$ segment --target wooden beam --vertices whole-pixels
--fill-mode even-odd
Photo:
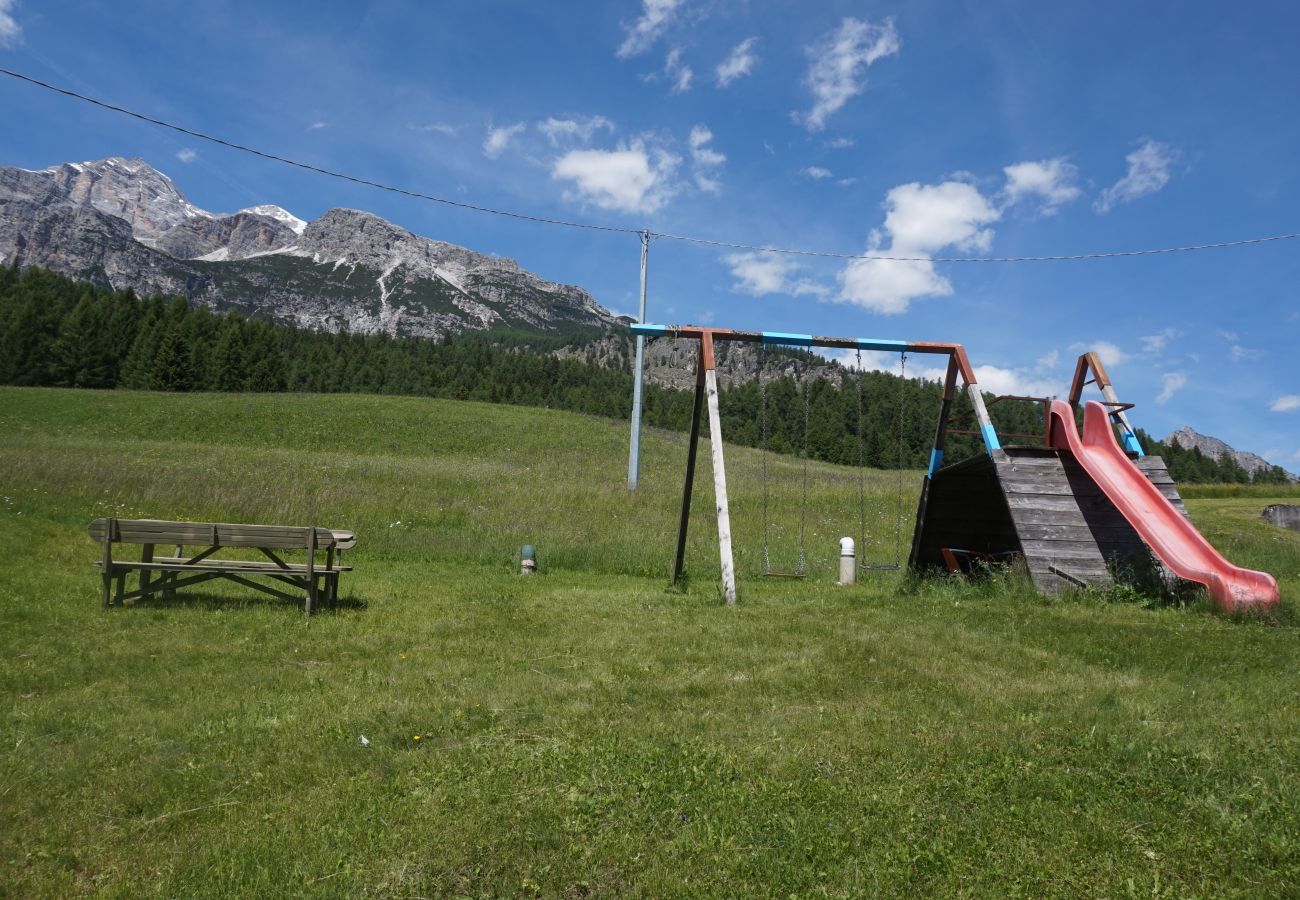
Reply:
[[[697,359],[696,374],[696,383],[691,418],[691,425],[686,470],[672,583],[677,584],[682,578],[696,463],[702,410],[704,404],[705,380],[702,347]]]
[[[722,583],[727,606],[735,605],[736,600],[736,581],[732,548],[725,466],[720,420],[717,372],[713,365],[714,359],[712,334],[706,332],[702,337],[702,359],[705,366],[705,388],[710,428],[711,449]]]

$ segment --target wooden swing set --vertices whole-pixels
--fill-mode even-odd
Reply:
[[[736,583],[719,407],[715,349],[717,341],[734,341],[767,345],[846,349],[856,351],[860,368],[862,351],[900,353],[901,390],[905,390],[906,356],[911,353],[941,355],[948,357],[942,401],[927,473],[927,482],[942,462],[947,423],[959,376],[965,386],[988,453],[1001,448],[963,346],[955,343],[914,342],[860,338],[839,338],[777,332],[752,332],[708,327],[633,324],[633,335],[699,340],[690,433],[672,582],[679,582],[684,572],[685,552],[702,411],[707,408],[718,530],[721,577],[726,604],[736,603]],[[775,577],[804,577],[805,558],[803,544],[807,506],[808,398],[805,390],[803,510],[801,514],[798,567],[792,572],[773,572],[769,557],[766,461],[764,454],[764,575]],[[863,443],[863,381],[859,380],[860,530],[865,536],[865,475]],[[896,545],[901,544],[902,465],[904,449],[903,418],[900,406],[899,423],[900,478],[896,524]],[[767,402],[762,393],[764,450],[767,443]],[[898,546],[894,562],[869,568],[899,568]],[[927,494],[923,488],[918,515],[923,517]]]

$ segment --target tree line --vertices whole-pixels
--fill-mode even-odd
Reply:
[[[365,393],[413,395],[552,408],[622,419],[631,417],[632,375],[623,352],[616,367],[554,353],[577,336],[551,337],[510,333],[465,335],[442,340],[320,332],[236,314],[217,314],[179,298],[140,297],[33,268],[21,271],[0,267],[0,384],[170,391]],[[730,442],[847,465],[918,468],[927,463],[940,401],[940,385],[881,372],[853,373],[836,368],[837,378],[783,376],[764,383],[753,380],[724,389],[719,396],[724,432]],[[1143,435],[1144,445],[1164,456],[1177,480],[1238,482],[1251,479],[1233,460],[1215,461],[1196,452],[1160,445]],[[687,431],[694,392],[647,384],[642,395],[647,426]],[[1000,432],[1042,433],[1044,411],[1036,404],[1012,402],[995,405],[989,410]],[[948,461],[980,451],[978,437],[953,433],[948,440]],[[973,428],[964,392],[954,405],[953,429]],[[1255,480],[1286,480],[1281,468],[1256,474]],[[789,357],[808,363],[806,352],[789,351]]]

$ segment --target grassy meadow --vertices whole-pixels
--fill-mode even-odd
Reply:
[[[1300,535],[1263,524],[1258,513],[1269,502],[1300,502],[1300,491],[1190,490],[1188,505],[1199,526],[1233,561],[1277,574],[1285,606],[1276,618],[1230,620],[1201,603],[1181,609],[1087,594],[1046,601],[1015,576],[975,583],[866,572],[854,587],[834,585],[838,537],[858,532],[857,473],[814,464],[807,525],[808,579],[763,580],[761,453],[727,448],[741,602],[721,605],[707,448],[701,453],[685,589],[668,589],[686,444],[683,435],[649,433],[640,492],[625,491],[627,424],[544,410],[374,396],[180,395],[0,388],[0,896],[965,896],[1250,897],[1300,894]],[[314,616],[234,585],[101,611],[88,521],[100,515],[333,526],[357,531],[340,609]],[[802,465],[770,458],[773,566],[787,569],[797,556]],[[868,474],[868,560],[893,561],[895,473]],[[904,557],[921,473],[907,473],[902,501]],[[536,544],[543,575],[521,579],[515,557],[521,544]]]

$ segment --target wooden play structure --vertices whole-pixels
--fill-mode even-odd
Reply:
[[[1034,443],[1002,446],[963,346],[955,343],[912,342],[645,324],[632,326],[634,333],[647,337],[674,337],[699,341],[695,395],[673,575],[674,583],[682,577],[702,408],[708,408],[723,590],[728,604],[735,603],[736,591],[714,349],[718,341],[945,355],[948,360],[930,459],[922,486],[908,567],[912,570],[942,569],[968,573],[983,563],[1023,559],[1034,585],[1045,594],[1056,595],[1068,586],[1106,586],[1128,569],[1159,564],[1168,577],[1202,583],[1221,610],[1272,609],[1279,602],[1277,583],[1269,574],[1238,568],[1222,557],[1195,529],[1162,459],[1146,455],[1126,414],[1133,404],[1121,403],[1097,354],[1080,355],[1068,399],[1009,397],[995,399],[1039,402],[1044,410],[1042,433],[1007,435]],[[944,451],[950,432],[980,436],[986,453],[945,466]],[[970,429],[953,427],[951,416],[959,376],[967,392],[974,421]],[[1103,399],[1085,403],[1083,434],[1078,431],[1078,411],[1085,387],[1096,386]]]

